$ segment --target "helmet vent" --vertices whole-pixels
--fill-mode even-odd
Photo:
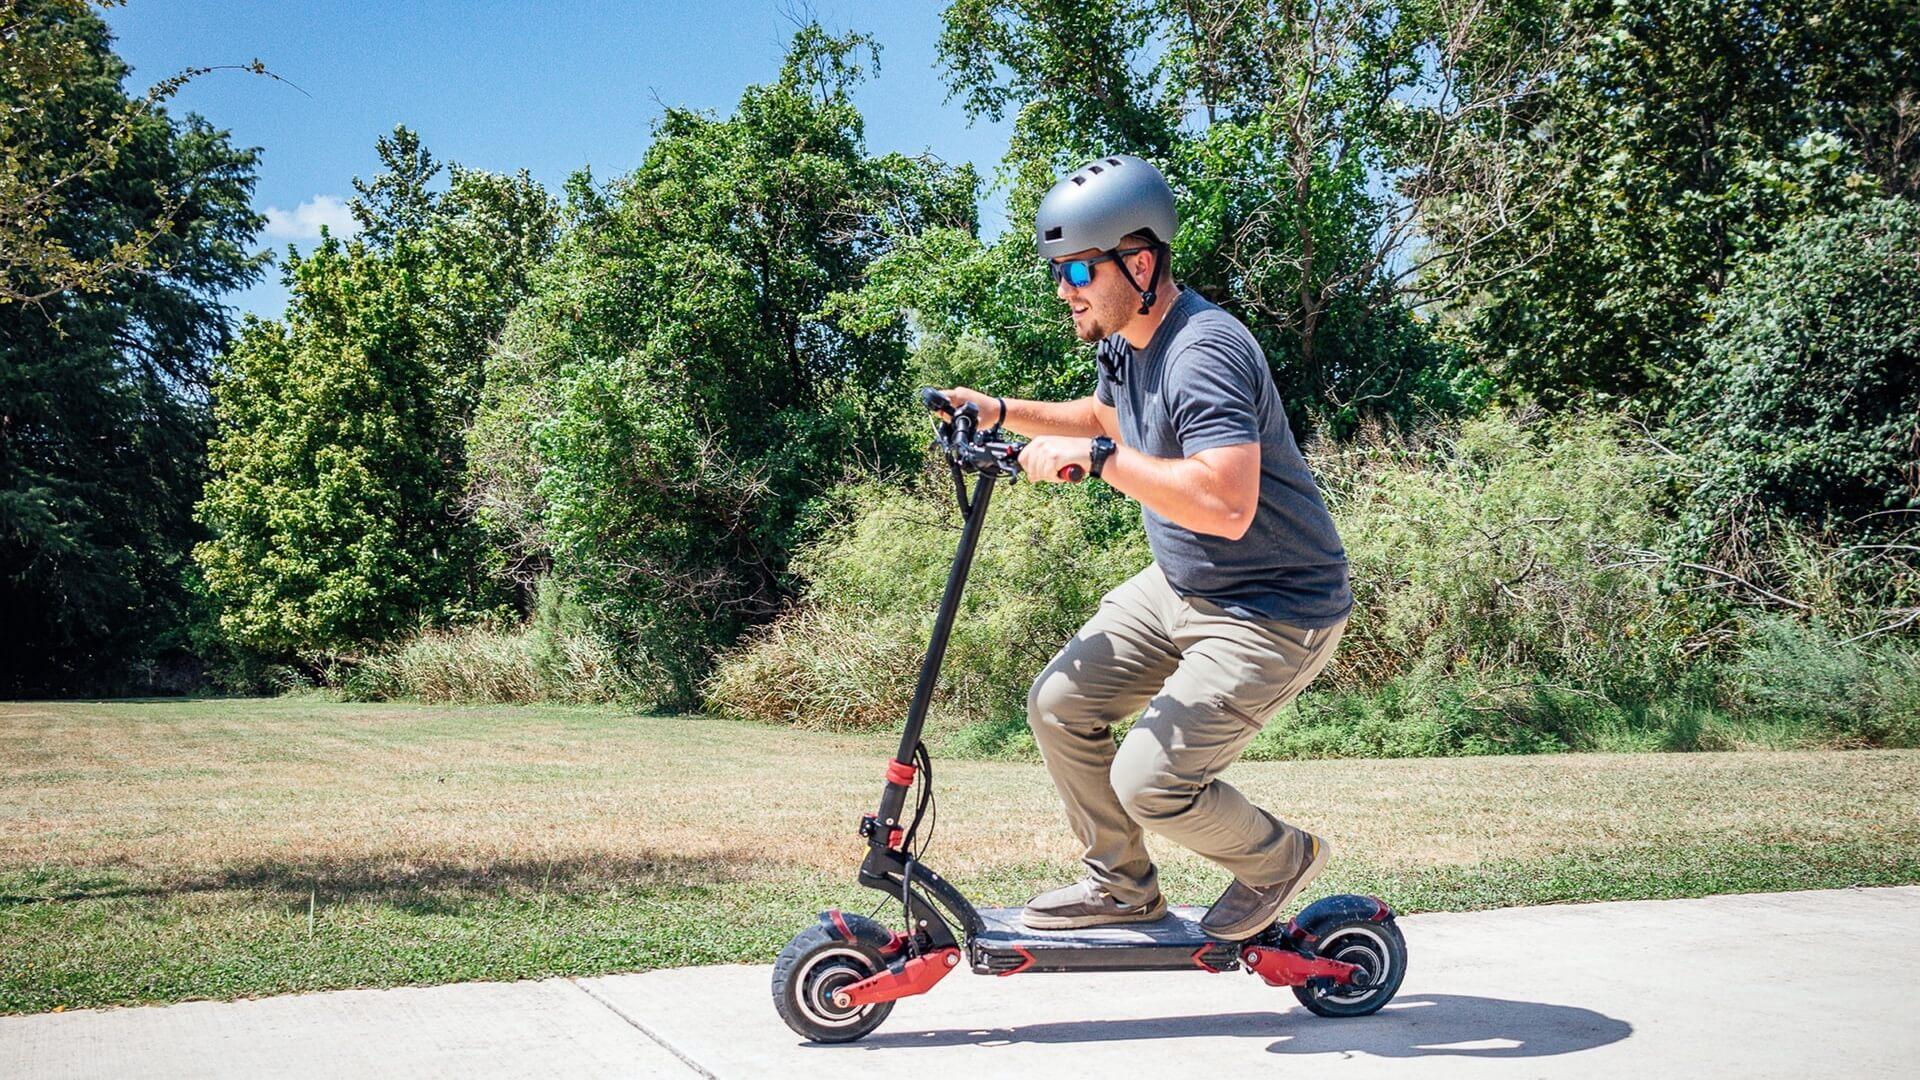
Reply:
[[[1083,176],[1075,176],[1071,177],[1072,182],[1077,185],[1084,185],[1087,181]]]
[[[1104,170],[1098,165],[1093,165],[1089,167],[1089,171],[1096,175],[1101,174]]]
[[[1057,226],[1046,229],[1045,238],[1048,241],[1056,241],[1061,239],[1063,231],[1062,227]]]
[[[1114,167],[1118,167],[1123,164],[1120,160],[1112,158],[1107,159],[1107,164]]]

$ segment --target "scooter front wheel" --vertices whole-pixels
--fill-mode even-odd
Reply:
[[[779,954],[773,971],[772,994],[777,1012],[793,1031],[812,1042],[841,1043],[858,1040],[875,1029],[892,1011],[893,1001],[848,1008],[833,1004],[834,993],[877,973],[886,967],[878,952],[859,940],[848,941],[817,924],[795,936]]]
[[[1307,1009],[1323,1017],[1357,1017],[1372,1014],[1384,1006],[1396,993],[1406,972],[1407,952],[1403,937],[1392,919],[1377,922],[1370,919],[1345,922],[1323,931],[1315,945],[1316,956],[1356,965],[1366,973],[1364,986],[1338,985],[1328,978],[1316,978],[1292,989],[1296,997]]]

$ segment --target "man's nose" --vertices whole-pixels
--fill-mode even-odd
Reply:
[[[1056,296],[1063,301],[1069,301],[1078,290],[1067,281],[1064,276],[1056,277]]]

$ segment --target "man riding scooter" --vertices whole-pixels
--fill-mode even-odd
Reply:
[[[1142,833],[1147,828],[1219,863],[1235,877],[1200,923],[1210,937],[1237,942],[1259,933],[1313,880],[1328,859],[1327,842],[1255,806],[1220,777],[1277,709],[1303,692],[1334,653],[1352,605],[1344,549],[1291,431],[1260,345],[1240,320],[1172,280],[1167,258],[1177,225],[1173,194],[1158,170],[1137,156],[1115,155],[1086,164],[1055,185],[1038,207],[1035,236],[1081,340],[1099,344],[1095,395],[1066,403],[1004,399],[964,387],[942,392],[955,408],[973,403],[982,418],[1031,437],[1019,460],[1027,477],[1050,482],[1081,469],[1141,503],[1154,563],[1104,597],[1095,614],[1040,673],[1028,696],[1029,723],[1085,853],[1086,879],[1033,897],[1022,914],[1028,928],[1056,930],[1158,920],[1167,910]],[[1145,709],[1117,748],[1110,727]]]

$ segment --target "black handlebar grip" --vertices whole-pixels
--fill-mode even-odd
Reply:
[[[1079,482],[1085,478],[1086,470],[1077,463],[1071,463],[1061,468],[1058,474],[1059,478],[1068,482]]]
[[[950,402],[939,390],[929,387],[924,387],[919,390],[919,395],[924,407],[932,411],[943,412],[951,415],[954,410]]]

